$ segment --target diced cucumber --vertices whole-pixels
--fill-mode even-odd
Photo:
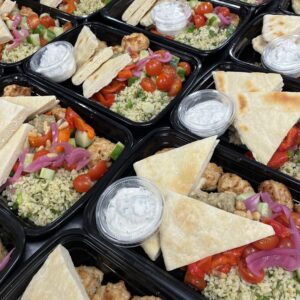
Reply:
[[[115,160],[120,156],[123,151],[125,147],[121,142],[118,142],[113,150],[111,154],[111,158],[114,160]]]
[[[13,21],[9,19],[5,21],[6,23],[6,27],[7,25],[8,29],[12,30],[13,25]]]
[[[141,59],[145,58],[149,56],[149,52],[146,50],[142,50],[139,55],[140,59]]]
[[[19,192],[17,194],[16,202],[17,206],[20,206],[22,204],[23,200],[22,194],[23,193]]]
[[[177,73],[182,80],[185,80],[185,70],[181,67],[177,67]]]
[[[45,16],[51,16],[47,13],[42,13],[39,17],[40,19]]]
[[[93,140],[90,140],[88,137],[87,133],[84,131],[76,130],[75,137],[76,146],[77,144],[79,147],[86,148],[92,144]]]
[[[30,34],[27,39],[27,41],[31,44],[35,46],[40,46],[40,35],[38,34]]]
[[[198,5],[199,1],[198,3],[198,0],[191,0],[189,1],[188,2],[189,6],[192,8],[193,8]]]
[[[39,177],[42,178],[49,180],[53,180],[53,179],[55,175],[55,171],[51,169],[46,168],[42,168],[40,172]]]
[[[32,163],[34,155],[33,153],[28,153],[25,155],[24,164],[24,168],[26,168]]]
[[[207,13],[209,14],[205,14],[205,16],[207,19],[207,25],[210,26],[219,27],[221,23],[221,21],[217,14],[213,13]]]
[[[69,140],[69,144],[70,144],[74,147],[76,147],[76,143],[75,138],[70,138]]]
[[[238,195],[236,199],[240,201],[244,201],[246,200],[255,194],[254,192],[248,192],[246,193],[245,193]]]
[[[132,77],[128,79],[128,85],[129,87],[133,85],[139,78],[135,77]]]
[[[52,30],[56,36],[57,36],[61,35],[64,31],[62,27],[53,27],[53,30]]]
[[[55,37],[56,39],[56,37],[55,33],[47,29],[47,31],[46,29],[43,35],[43,38],[47,41],[49,42],[53,40]]]
[[[170,60],[170,65],[176,68],[179,62],[180,62],[180,58],[174,55],[173,54],[171,61]]]
[[[267,217],[271,217],[272,215],[272,211],[267,203],[259,203],[257,207],[257,211],[262,215],[260,216]]]
[[[43,34],[45,32],[46,28],[46,27],[41,24],[40,23],[34,31],[34,33],[39,34]]]

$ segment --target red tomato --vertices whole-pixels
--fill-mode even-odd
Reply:
[[[154,81],[149,78],[145,77],[146,78],[143,78],[140,84],[143,89],[144,90],[148,92],[154,92],[156,90],[156,86],[154,82]]]
[[[279,242],[279,237],[275,235],[273,236],[267,237],[263,239],[257,241],[253,243],[253,246],[260,250],[270,250],[276,248]]]
[[[291,212],[291,217],[293,221],[295,224],[295,225],[300,232],[300,213],[295,212]]]
[[[187,271],[185,275],[184,282],[192,285],[197,288],[197,289],[202,290],[206,287],[206,280],[205,282],[204,277],[202,278],[197,277],[192,275]]]
[[[53,18],[51,17],[46,15],[47,16],[43,16],[41,19],[40,17],[40,24],[41,24],[47,28],[55,26],[55,22]]]
[[[281,238],[289,237],[291,234],[290,229],[278,222],[278,221],[270,219],[264,219],[263,222],[272,226],[277,236]]]
[[[242,255],[246,247],[247,246],[240,246],[242,247],[235,248],[231,250],[224,252],[225,255],[233,255],[235,257],[240,258]]]
[[[248,245],[244,250],[242,256],[244,258],[245,258],[250,255],[258,251],[259,250],[252,245]]]
[[[208,13],[212,13],[214,9],[213,5],[209,2],[202,2],[198,4],[194,9],[194,10],[197,15],[203,15]]]
[[[272,168],[275,169],[279,169],[284,163],[288,161],[288,155],[287,151],[282,152],[276,151],[278,152],[275,152],[270,161],[269,161],[267,165]]]
[[[163,66],[163,65],[159,60],[155,59],[152,59],[146,63],[145,67],[146,73],[150,76],[157,76],[162,72]]]
[[[177,65],[180,67],[184,69],[186,77],[187,76],[191,73],[191,67],[189,63],[187,62],[181,62]]]
[[[116,81],[118,80],[113,80],[110,84],[102,89],[101,90],[100,92],[103,94],[114,94],[119,92],[125,88],[126,86],[124,82]]]
[[[158,89],[162,91],[167,92],[170,90],[173,83],[174,79],[171,74],[161,73],[156,79],[156,84]]]
[[[39,24],[40,24],[40,20],[37,14],[35,13],[30,15],[27,18],[27,23],[30,29],[36,29]]]
[[[177,73],[176,68],[172,67],[174,66],[168,65],[167,64],[163,66],[162,73],[168,74],[172,76],[174,79],[177,75]]]
[[[166,54],[168,51],[163,49],[162,49],[155,51],[154,54],[158,54],[160,57],[161,58],[165,58]]]
[[[215,270],[220,272],[223,273],[228,274],[230,271],[232,267],[230,264],[224,264],[226,265],[222,265],[215,268]]]
[[[102,160],[100,161],[88,171],[87,176],[93,181],[95,181],[99,179],[104,175],[108,168],[107,169],[107,165],[105,161]]]
[[[264,274],[265,275],[263,270],[261,270],[259,275],[254,275],[248,268],[245,260],[243,259],[239,261],[238,266],[238,271],[243,280],[244,280],[249,283],[256,284],[262,282],[264,278]]]
[[[73,184],[74,189],[78,192],[81,193],[87,192],[92,186],[92,182],[89,177],[85,174],[80,174],[82,175],[79,175],[74,179]]]
[[[124,79],[128,79],[134,76],[133,75],[133,74],[131,70],[127,68],[124,69],[119,72],[117,77],[120,78]]]
[[[93,97],[94,99],[98,101],[105,107],[109,108],[113,103],[115,99],[115,95],[113,94],[106,94],[104,95],[100,92],[96,93]]]
[[[224,16],[230,16],[230,10],[226,7],[220,7],[218,11],[218,12]]]
[[[206,22],[206,20],[204,16],[202,15],[194,15],[193,19],[194,21],[195,27],[198,29],[204,26],[205,26]]]
[[[39,158],[48,154],[49,152],[48,150],[44,149],[42,150],[41,150],[35,153],[33,157],[33,161],[37,160]]]
[[[65,161],[63,166],[64,168],[65,169],[69,171],[75,170],[77,166],[76,164],[70,165]]]
[[[169,96],[174,97],[181,91],[182,87],[182,83],[181,79],[177,78],[175,78],[168,93]]]
[[[292,127],[283,141],[280,145],[278,149],[280,152],[288,150],[293,147],[297,145],[298,141],[299,130],[296,126]]]
[[[209,273],[211,271],[212,261],[212,256],[210,256],[208,257],[203,259],[189,265],[188,266],[188,271],[191,275],[199,277],[199,278],[204,277],[205,273]]]
[[[279,243],[278,247],[281,248],[294,248],[293,242],[290,237],[284,237],[286,238],[282,238]]]
[[[46,45],[48,42],[48,41],[41,36],[40,37],[40,43],[42,47]]]

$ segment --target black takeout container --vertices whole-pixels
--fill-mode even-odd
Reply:
[[[101,241],[97,241],[80,230],[73,230],[66,231],[52,239],[28,260],[20,272],[13,277],[0,292],[0,298],[3,300],[14,300],[20,297],[30,282],[32,278],[37,272],[53,249],[59,244],[62,244],[69,252],[76,267],[83,265],[94,266],[98,268],[105,274],[103,284],[109,282],[116,283],[121,280],[125,281],[126,286],[131,294],[143,296],[145,295],[161,297],[163,299],[197,299],[197,294],[190,291],[184,286],[177,286],[176,281],[160,272],[143,264],[139,261],[130,253],[125,253],[114,247],[106,244]]]
[[[3,282],[10,273],[13,268],[14,268],[21,258],[22,256],[25,243],[25,238],[24,231],[21,225],[12,217],[12,213],[8,212],[4,210],[0,209],[0,237],[4,245],[8,252],[14,249],[11,255],[10,261],[4,269],[0,273],[0,286]]]
[[[297,15],[294,11],[292,7],[292,1],[290,0],[280,0],[279,3],[279,7],[280,11],[281,11],[285,14]]]
[[[105,137],[115,143],[119,141],[125,145],[125,149],[119,158],[115,161],[102,178],[95,183],[91,190],[86,193],[71,207],[61,216],[51,223],[45,226],[38,226],[27,220],[25,220],[18,216],[17,213],[11,213],[14,218],[23,226],[26,236],[32,237],[40,237],[52,232],[60,227],[84,205],[89,201],[93,201],[94,200],[93,196],[96,192],[99,193],[104,190],[109,180],[122,164],[125,160],[130,151],[133,142],[132,135],[129,130],[110,119],[92,110],[77,102],[71,97],[60,95],[57,90],[53,89],[49,86],[45,86],[31,79],[27,76],[22,74],[16,74],[1,78],[0,83],[0,94],[4,87],[10,84],[17,84],[32,87],[34,94],[45,95],[56,95],[60,101],[60,105],[65,107],[69,106],[73,109],[89,124],[94,128],[97,135]],[[11,212],[7,205],[0,196],[0,208],[7,211]]]
[[[217,48],[212,50],[199,50],[195,48],[179,42],[165,38],[153,33],[150,31],[145,29],[145,27],[139,25],[137,26],[133,26],[126,23],[121,20],[121,17],[127,8],[134,0],[116,0],[110,7],[104,8],[103,13],[104,17],[109,24],[118,28],[123,29],[127,28],[134,31],[139,32],[146,34],[154,40],[159,42],[163,42],[169,45],[175,49],[180,49],[185,52],[188,53],[203,57],[217,53],[224,49],[230,42],[238,36],[240,31],[249,20],[251,15],[251,10],[246,7],[247,6],[238,5],[235,3],[224,1],[215,0],[209,1],[215,6],[224,6],[229,8],[233,13],[237,14],[240,18],[240,22],[236,30],[231,37],[230,37],[221,45]]]
[[[199,60],[191,55],[184,53],[165,44],[150,40],[150,48],[154,50],[162,49],[166,49],[183,60],[189,62],[192,68],[192,72],[188,78],[183,84],[183,88],[179,95],[174,98],[156,117],[149,121],[145,122],[134,122],[102,106],[96,102],[89,100],[82,95],[82,87],[73,85],[70,79],[60,84],[55,83],[44,78],[30,69],[30,60],[24,66],[24,70],[33,77],[38,78],[39,81],[49,84],[65,93],[70,95],[79,102],[97,111],[104,113],[110,117],[115,119],[120,122],[121,122],[131,129],[138,131],[151,127],[154,125],[170,112],[173,107],[192,87],[199,74],[201,67]],[[105,41],[110,45],[120,44],[123,36],[132,33],[132,31],[127,31],[119,30],[100,23],[87,23],[79,26],[70,31],[70,32],[59,40],[67,40],[74,45],[84,25],[88,26],[100,40]]]
[[[195,141],[195,139],[166,127],[156,129],[151,132],[134,147],[131,155],[119,171],[110,182],[111,183],[121,178],[135,175],[135,173],[132,166],[134,162],[138,161],[154,154],[158,151],[164,148],[179,147],[191,142]],[[263,180],[273,179],[286,184],[290,183],[288,181],[283,179],[276,173],[270,171],[270,169],[257,164],[253,164],[243,156],[236,152],[234,152],[222,145],[218,145],[215,150],[211,161],[223,167],[224,171],[236,174],[249,181],[255,189]],[[104,237],[98,232],[96,223],[95,212],[97,201],[91,202],[86,206],[84,213],[84,227],[88,233],[96,238],[101,240]],[[157,259],[154,263],[156,266],[165,271],[166,274],[170,275],[178,280],[178,285],[183,281],[185,272],[179,269],[166,273],[162,255]],[[151,263],[141,247],[125,249],[123,250],[128,252],[136,254],[139,260],[144,263]],[[292,194],[295,198],[300,199],[300,189],[295,189],[288,185]],[[207,299],[202,296],[199,293],[199,299]]]
[[[32,0],[17,0],[17,4],[20,9],[23,5],[30,8],[40,16],[40,15],[44,13],[48,13],[49,15],[55,19],[59,20],[60,24],[62,25],[68,22],[71,22],[73,26],[77,26],[77,21],[69,17],[69,15],[46,6],[39,4],[39,2]],[[32,55],[24,59],[14,63],[9,63],[1,62],[0,60],[0,66],[6,69],[12,69],[15,73],[15,71],[22,72],[22,66],[25,61],[29,60]],[[65,36],[64,32],[61,36]],[[53,41],[57,41],[56,37]]]

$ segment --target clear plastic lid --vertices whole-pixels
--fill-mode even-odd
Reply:
[[[215,135],[221,136],[233,122],[236,110],[234,100],[230,97],[216,90],[207,89],[205,90],[197,91],[185,97],[180,104],[178,108],[177,115],[180,123],[191,132],[201,137],[207,137]]]
[[[300,35],[288,35],[276,39],[269,43],[264,50],[261,57],[262,63],[263,65],[273,71],[289,76],[296,78],[300,77]]]
[[[114,244],[125,247],[131,247],[139,245],[154,234],[158,229],[162,219],[164,202],[163,197],[159,189],[150,181],[144,178],[133,176],[121,179],[115,182],[104,191],[98,201],[95,213],[97,227],[100,233]]]

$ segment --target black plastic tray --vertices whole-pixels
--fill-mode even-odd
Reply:
[[[279,7],[280,11],[281,11],[285,14],[295,15],[299,15],[295,13],[292,7],[291,0],[280,0]]]
[[[150,133],[133,148],[133,153],[115,176],[112,178],[111,183],[120,178],[135,175],[132,164],[137,161],[152,155],[157,151],[167,147],[179,147],[195,140],[191,137],[167,128],[158,128]],[[234,173],[249,181],[255,189],[263,181],[271,178],[286,184],[288,184],[276,173],[269,172],[269,169],[259,165],[251,164],[248,159],[237,153],[221,145],[218,145],[215,150],[212,161],[223,167],[224,171]],[[102,239],[101,235],[98,232],[95,217],[95,213],[96,201],[92,203],[89,203],[84,212],[84,227],[88,233],[95,237],[97,239]],[[142,262],[150,261],[140,246],[136,248],[124,249],[128,252],[135,253]],[[180,281],[182,282],[184,277],[184,271],[178,269],[167,273]],[[163,270],[165,270],[162,254],[154,264]],[[293,188],[290,189],[294,197],[300,199],[300,189],[293,190]],[[199,299],[205,299],[204,297],[199,295]]]
[[[128,254],[104,243],[93,239],[85,234],[80,230],[69,230],[54,238],[37,252],[23,267],[18,274],[13,277],[0,292],[0,299],[5,300],[14,300],[21,296],[33,276],[39,269],[50,253],[58,244],[62,244],[69,251],[75,266],[86,265],[98,267],[105,274],[103,284],[107,282],[111,282],[115,283],[121,280],[124,280],[127,288],[131,294],[143,296],[144,295],[153,295],[161,297],[163,299],[197,299],[197,294],[189,291],[184,285],[180,286],[171,278],[166,277],[159,271],[140,263],[132,254]]]
[[[11,215],[11,213],[0,209],[0,237],[4,245],[9,252],[14,248],[15,248],[11,256],[11,258],[7,266],[0,273],[0,286],[2,283],[10,273],[13,268],[17,265],[22,256],[25,243],[25,237],[23,229],[21,225],[16,221],[15,221]]]
[[[121,16],[127,8],[134,0],[116,0],[112,5],[108,7],[103,9],[103,15],[108,23],[118,28],[125,29],[125,28],[146,34],[154,40],[167,43],[175,49],[181,49],[181,50],[201,57],[210,55],[215,54],[219,52],[225,48],[230,42],[238,36],[241,29],[245,24],[247,24],[251,16],[251,10],[244,6],[238,5],[234,3],[225,1],[214,0],[210,1],[214,6],[226,6],[232,11],[240,16],[240,23],[238,27],[231,37],[227,39],[225,43],[213,50],[199,50],[195,48],[182,43],[167,39],[156,34],[154,34],[150,31],[145,29],[145,27],[139,25],[137,26],[132,26],[127,24],[121,20]]]
[[[31,70],[29,60],[24,66],[24,71],[37,78],[42,82],[46,82],[59,89],[66,94],[72,95],[78,101],[119,121],[125,124],[133,130],[142,130],[153,126],[165,116],[172,108],[192,87],[201,69],[201,65],[198,59],[190,55],[184,53],[172,48],[169,46],[162,43],[151,41],[150,47],[154,50],[161,49],[163,48],[168,50],[173,54],[190,63],[192,67],[192,72],[184,84],[181,92],[168,104],[166,108],[159,113],[155,118],[147,122],[134,122],[122,116],[103,107],[94,101],[89,100],[82,95],[82,86],[77,86],[73,85],[70,79],[61,84],[57,84],[42,77]],[[102,40],[107,42],[110,45],[120,44],[121,40],[123,36],[132,32],[127,32],[120,30],[98,23],[86,23],[84,25],[89,26],[94,33]],[[82,24],[72,30],[62,38],[74,44],[83,26]]]
[[[58,11],[46,6],[40,5],[39,2],[31,0],[18,0],[17,3],[18,7],[25,6],[29,7],[35,12],[39,15],[43,13],[47,13],[52,17],[59,20],[60,24],[65,24],[66,22],[70,22],[75,26],[77,25],[77,21],[71,18],[66,14]],[[22,64],[29,59],[32,55],[24,59],[14,63],[9,63],[1,62],[0,60],[0,66],[6,69],[8,68],[13,70],[14,71],[22,72]],[[64,33],[59,37],[63,37],[66,33]],[[56,37],[53,41],[57,41]]]
[[[227,2],[231,2],[235,4],[248,7],[254,12],[257,14],[262,11],[266,9],[271,3],[276,1],[278,0],[264,0],[263,3],[259,4],[251,4],[243,2],[239,0],[230,0]]]
[[[105,175],[84,195],[70,208],[61,216],[51,223],[45,226],[38,226],[27,220],[24,220],[15,213],[11,214],[23,227],[27,236],[32,237],[39,237],[48,234],[57,229],[61,226],[84,205],[89,201],[94,201],[93,195],[104,190],[111,178],[123,163],[130,152],[132,145],[132,136],[129,130],[110,119],[98,113],[94,112],[83,105],[77,102],[71,97],[63,96],[50,87],[44,86],[30,79],[27,75],[17,74],[1,78],[0,83],[0,94],[6,85],[13,84],[17,84],[32,87],[34,93],[41,95],[56,95],[62,106],[70,106],[86,121],[95,129],[97,135],[105,137],[114,142],[121,141],[126,146],[122,154],[118,160],[114,162]],[[0,197],[0,208],[5,210],[11,212],[11,211]]]

